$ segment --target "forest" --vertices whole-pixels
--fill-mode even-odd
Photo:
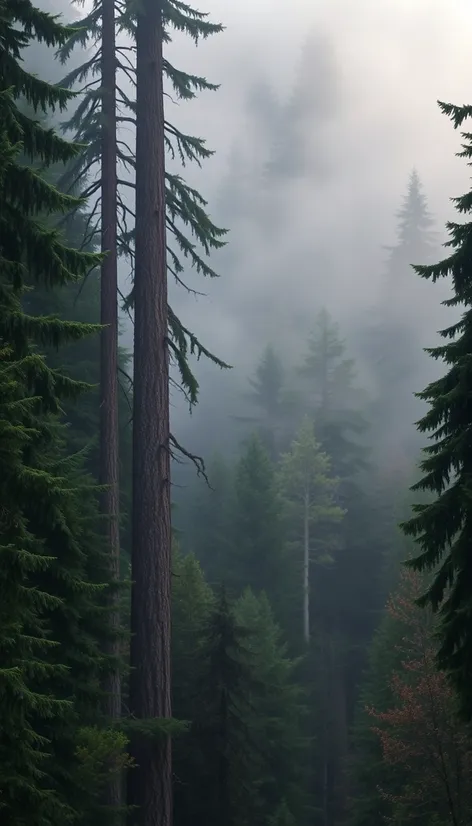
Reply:
[[[206,94],[225,99],[225,89],[179,60],[175,42],[195,44],[194,69],[206,42],[226,36],[225,23],[181,0],[94,0],[79,8],[54,6],[50,0],[0,0],[0,825],[8,826],[472,826],[472,191],[466,167],[472,164],[471,106],[439,102],[440,115],[453,133],[464,194],[447,189],[456,216],[442,226],[433,214],[426,188],[413,162],[405,171],[403,194],[385,240],[372,233],[380,252],[374,291],[321,288],[334,279],[336,248],[306,223],[306,242],[277,262],[278,241],[288,229],[286,193],[307,186],[313,203],[332,171],[321,132],[338,105],[328,91],[336,72],[324,39],[308,35],[299,51],[293,85],[284,99],[269,82],[251,79],[243,103],[245,120],[208,203],[203,170],[214,161],[207,140],[188,131],[174,102],[192,114]],[[265,266],[270,274],[267,290],[256,271]],[[205,291],[215,304],[196,301]],[[310,258],[311,231],[318,257]],[[356,262],[351,277],[369,265]]]

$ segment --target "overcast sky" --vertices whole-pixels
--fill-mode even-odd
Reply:
[[[315,44],[305,80],[307,114],[303,130],[304,152],[318,170],[280,185],[272,197],[280,219],[265,235],[251,218],[230,221],[229,250],[212,262],[222,278],[206,285],[194,279],[193,286],[208,293],[197,301],[181,295],[173,296],[186,322],[243,375],[268,341],[287,349],[300,326],[324,304],[348,331],[351,321],[375,301],[382,275],[386,245],[395,242],[395,215],[404,196],[410,171],[416,166],[442,238],[445,221],[453,216],[450,197],[463,193],[469,185],[467,166],[454,155],[460,149],[460,137],[436,106],[437,99],[458,103],[472,103],[472,6],[469,0],[289,0],[199,0],[197,6],[226,27],[225,32],[195,46],[188,37],[177,35],[166,56],[179,67],[221,84],[219,91],[202,93],[193,103],[168,104],[168,118],[192,134],[204,137],[216,154],[202,169],[187,168],[183,175],[208,198],[210,212],[216,223],[226,220],[219,211],[222,185],[226,202],[230,203],[240,181],[249,181],[253,209],[267,207],[259,198],[258,162],[270,153],[257,131],[258,103],[249,111],[247,99],[254,85],[268,83],[281,103],[287,99],[299,72],[302,50],[308,36]],[[424,326],[426,341],[439,328],[436,310],[443,295],[429,283],[430,298],[418,308],[418,322]],[[228,185],[229,160],[237,151],[254,161],[236,166],[236,178]],[[310,112],[310,104],[323,100],[326,113]],[[225,385],[215,373],[216,387]]]
[[[251,126],[243,116],[243,103],[251,84],[263,78],[273,85],[281,99],[288,95],[294,80],[304,40],[311,33],[323,38],[330,52],[331,74],[313,71],[313,94],[325,83],[334,87],[333,113],[322,126],[324,151],[330,171],[328,180],[315,185],[312,179],[297,182],[281,194],[288,206],[284,231],[270,242],[252,237],[248,250],[247,237],[233,226],[229,240],[234,249],[247,248],[236,283],[235,274],[222,273],[221,283],[208,285],[209,299],[200,299],[192,315],[198,328],[207,331],[212,317],[212,336],[231,352],[241,340],[241,320],[236,313],[220,316],[220,297],[230,289],[241,295],[251,289],[254,299],[274,294],[273,331],[280,330],[280,316],[287,312],[287,271],[292,269],[296,249],[296,274],[290,272],[290,305],[305,305],[321,287],[327,305],[337,304],[336,314],[341,318],[364,304],[376,289],[374,273],[379,274],[384,254],[381,247],[394,241],[395,214],[405,192],[409,171],[416,165],[440,229],[452,214],[449,197],[463,192],[468,180],[465,164],[454,156],[459,147],[459,137],[435,104],[437,99],[460,103],[471,101],[472,59],[470,55],[472,8],[468,0],[295,0],[245,0],[235,3],[205,0],[212,20],[224,22],[226,31],[195,48],[187,39],[178,36],[168,55],[178,65],[222,84],[218,93],[204,93],[195,102],[169,106],[172,117],[191,132],[206,137],[216,154],[203,171],[196,169],[186,173],[208,197],[215,220],[215,195],[234,144],[244,141]],[[316,237],[324,240],[323,268],[330,271],[325,279],[314,261],[308,263]],[[316,121],[307,124],[306,141],[318,152],[319,126]]]

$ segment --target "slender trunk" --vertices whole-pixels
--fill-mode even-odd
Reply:
[[[170,639],[170,578],[171,553],[169,422],[169,358],[167,342],[167,294],[163,81],[162,60],[162,5],[160,0],[142,0],[137,9],[136,224],[133,429],[133,490],[131,643],[130,714],[136,718],[154,720],[171,717]],[[170,826],[172,821],[171,739],[162,733],[158,738],[132,736],[131,753],[137,765],[129,773],[128,804],[137,808],[131,815],[131,822],[144,826]]]
[[[119,486],[118,371],[117,252],[116,248],[117,230],[116,207],[117,198],[115,77],[116,73],[114,0],[103,0],[102,25],[102,59],[101,63],[102,81],[101,224],[101,248],[106,254],[101,270],[101,323],[104,327],[101,333],[100,362],[100,484],[106,486],[101,505],[106,521],[106,538],[109,555],[110,579],[112,586],[118,582],[120,577]],[[118,589],[114,587],[110,594],[111,620],[113,636],[107,651],[115,658],[115,664],[105,680],[106,704],[106,713],[113,721],[121,717],[121,677],[118,662],[120,647],[118,633],[120,622]],[[111,778],[105,791],[105,803],[109,806],[120,807],[122,801],[121,778],[114,773]]]
[[[321,743],[323,755],[322,774],[322,822],[323,826],[330,826],[330,739],[329,735],[330,723],[330,687],[329,682],[330,676],[328,652],[326,628],[321,628],[321,648],[322,678],[322,743]]]
[[[303,573],[303,612],[304,640],[307,645],[310,640],[310,618],[309,595],[309,546],[310,542],[309,529],[309,496],[306,492],[304,499],[304,550]]]
[[[332,717],[334,725],[333,738],[334,755],[333,776],[335,811],[335,823],[343,823],[346,816],[347,804],[347,773],[348,751],[348,728],[345,671],[341,655],[340,640],[335,640],[332,632],[329,639],[330,651],[330,682],[331,688],[330,692],[332,707]]]

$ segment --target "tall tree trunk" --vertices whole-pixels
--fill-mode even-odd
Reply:
[[[134,292],[135,304],[134,351],[132,573],[130,711],[135,718],[154,720],[171,717],[170,638],[171,544],[169,426],[169,357],[167,341],[167,294],[163,79],[162,60],[163,30],[161,0],[142,0],[137,9],[136,249]],[[172,819],[171,739],[161,734],[158,738],[132,737],[131,752],[138,766],[129,772],[129,805],[138,807],[130,819],[141,826],[170,826]]]
[[[331,740],[330,736],[331,722],[330,691],[330,672],[328,646],[328,639],[325,626],[321,625],[320,629],[321,657],[322,706],[321,711],[322,715],[321,734],[322,762],[322,822],[323,826],[330,826],[330,784]]]
[[[304,498],[304,550],[303,573],[303,616],[304,638],[305,643],[308,644],[310,640],[310,621],[309,592],[310,585],[309,578],[310,549],[309,522],[309,497],[307,492]]]
[[[101,248],[106,255],[101,268],[101,324],[105,327],[101,332],[100,363],[100,484],[106,486],[102,499],[102,512],[105,516],[106,534],[109,555],[110,577],[112,586],[119,581],[120,575],[119,484],[118,370],[118,346],[117,223],[117,192],[116,95],[115,15],[114,0],[103,0],[102,10],[102,50],[101,71],[102,75],[101,220]],[[120,643],[118,635],[120,622],[118,589],[114,587],[110,594],[112,631],[114,635],[109,647],[109,652],[116,660],[116,664],[106,678],[105,685],[107,714],[113,721],[121,717],[121,678],[119,665]],[[120,807],[122,800],[121,778],[114,773],[111,777],[105,793],[105,801],[108,806]]]
[[[329,639],[330,651],[330,693],[332,708],[333,732],[333,797],[334,819],[336,824],[344,823],[347,810],[348,726],[345,670],[342,655],[341,639],[332,632]]]

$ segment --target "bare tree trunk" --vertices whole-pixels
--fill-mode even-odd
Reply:
[[[131,646],[130,711],[135,718],[154,720],[171,717],[170,639],[171,543],[169,429],[169,358],[167,340],[167,292],[164,133],[162,50],[163,39],[162,6],[160,0],[142,0],[137,9],[137,125],[136,148],[136,226],[133,429],[133,489]],[[171,826],[172,818],[171,738],[162,734],[156,740],[132,735],[131,752],[138,766],[129,772],[129,805],[139,807],[131,816],[131,821],[142,826]]]
[[[304,632],[304,640],[307,645],[310,640],[310,621],[309,592],[310,583],[309,580],[309,547],[310,543],[309,528],[309,497],[307,492],[304,498],[304,550],[303,573],[303,610]]]
[[[100,363],[100,484],[106,486],[101,503],[102,512],[106,518],[106,534],[109,556],[110,578],[112,588],[120,579],[119,484],[118,370],[118,343],[117,226],[117,199],[116,94],[115,17],[114,0],[103,0],[102,23],[102,51],[101,70],[102,74],[101,181],[101,250],[106,253],[101,269],[101,324],[105,327],[101,332]],[[121,717],[121,678],[119,665],[116,664],[106,678],[104,686],[106,694],[106,713],[113,721]],[[118,588],[113,588],[110,594],[111,606],[111,623],[114,636],[107,651],[118,661],[120,650],[118,634],[120,623]],[[114,772],[105,791],[105,802],[108,806],[120,807],[122,802],[121,778]]]

